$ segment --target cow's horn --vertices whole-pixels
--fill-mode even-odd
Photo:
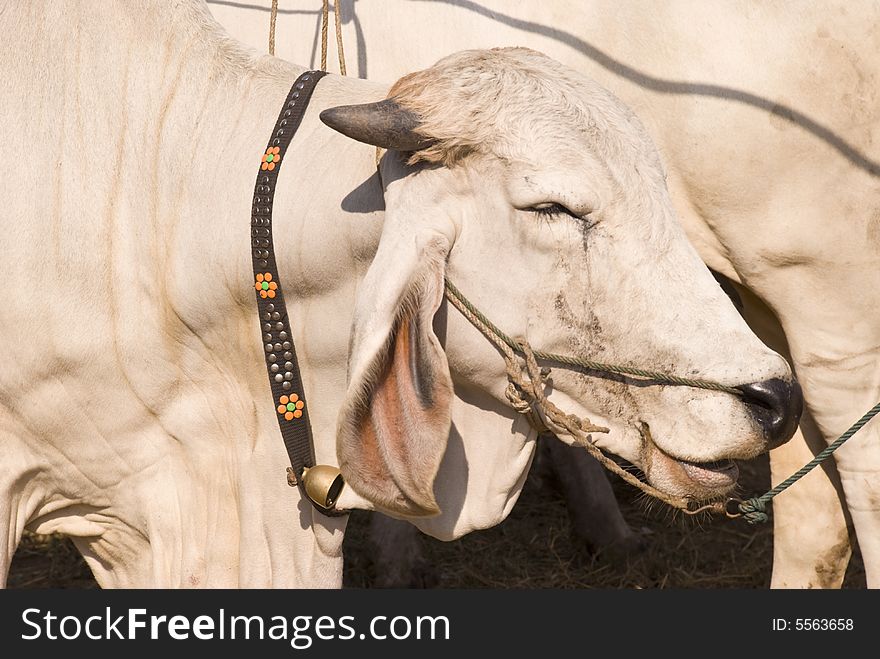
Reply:
[[[321,112],[320,119],[331,128],[355,140],[390,150],[405,151],[414,151],[428,146],[432,141],[417,132],[421,122],[416,114],[402,107],[392,99],[386,99],[378,102],[363,104],[332,107]]]

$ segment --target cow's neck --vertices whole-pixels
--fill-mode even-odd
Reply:
[[[250,268],[249,221],[251,197],[260,157],[289,85],[301,69],[275,60],[252,58],[217,34],[201,2],[50,3],[10,8],[12,21],[32,24],[33,44],[22,44],[47,79],[39,93],[55,102],[34,107],[25,140],[58,163],[53,184],[61,200],[44,215],[61,217],[87,252],[64,252],[54,265],[65,281],[109,281],[101,299],[84,299],[80,309],[91,330],[112,339],[112,346],[80,371],[104,373],[97,382],[79,382],[75,376],[52,374],[65,392],[82,392],[84,423],[65,430],[71,456],[81,446],[108,441],[115,447],[99,461],[73,466],[56,478],[67,478],[83,509],[100,508],[117,531],[105,534],[100,523],[84,528],[82,544],[95,559],[90,563],[104,585],[239,585],[330,586],[340,584],[342,520],[313,519],[313,511],[284,480],[285,460],[263,364]],[[356,282],[372,258],[381,220],[379,203],[356,215],[355,227],[335,203],[363,183],[350,199],[375,197],[371,148],[350,143],[330,154],[311,117],[294,146],[303,154],[284,162],[275,203],[275,239],[295,332],[310,401],[319,462],[335,463],[335,412],[345,388],[345,349]],[[312,102],[331,103],[351,84],[326,81]],[[54,529],[76,536],[80,527],[66,522]],[[338,176],[333,173],[353,158],[361,164]],[[315,185],[304,187],[300,179],[306,171]],[[38,506],[26,515],[37,518],[44,510]]]

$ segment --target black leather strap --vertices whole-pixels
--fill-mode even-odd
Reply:
[[[272,230],[272,211],[278,173],[286,160],[288,146],[300,124],[317,83],[327,73],[319,71],[308,71],[297,78],[290,90],[262,158],[254,192],[251,227],[251,237],[254,284],[259,312],[264,355],[277,418],[283,439],[297,483],[301,484],[303,468],[315,466],[315,459],[308,407],[298,364],[291,327],[275,257]]]

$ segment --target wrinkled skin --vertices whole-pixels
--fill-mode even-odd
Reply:
[[[303,69],[270,57],[255,58],[223,34],[201,1],[120,3],[13,3],[0,11],[0,69],[7,75],[0,100],[4,154],[46,154],[44,158],[0,158],[0,178],[8,191],[0,217],[0,279],[17,284],[0,289],[0,438],[0,574],[4,575],[23,529],[71,535],[103,587],[332,587],[341,585],[344,518],[324,518],[287,485],[275,403],[267,397],[264,345],[255,309],[249,223],[255,172],[289,85]],[[452,133],[479,145],[446,164],[413,163],[399,152],[386,153],[377,174],[373,150],[327,128],[317,117],[324,108],[380,100],[387,87],[333,76],[321,81],[281,168],[272,212],[276,251],[308,401],[318,463],[340,466],[348,482],[339,505],[382,510],[408,518],[439,538],[452,538],[500,522],[516,501],[533,454],[535,434],[507,403],[504,365],[486,339],[442,301],[445,274],[508,331],[548,350],[593,354],[735,385],[792,380],[787,364],[749,331],[695,253],[675,217],[654,146],[632,112],[591,80],[529,50],[461,52],[423,73],[415,88],[442,106],[419,114],[429,138],[439,138],[454,109],[470,129]],[[549,396],[562,407],[611,427],[596,442],[639,465],[658,488],[699,499],[721,495],[733,487],[732,471],[695,463],[756,455],[786,438],[769,434],[754,403],[741,397],[680,387],[638,387],[621,381],[556,370]],[[650,425],[653,443],[633,429],[638,422]],[[47,36],[32,26],[53,25]]]

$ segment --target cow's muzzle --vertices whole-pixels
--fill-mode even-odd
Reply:
[[[801,387],[795,379],[789,382],[776,378],[738,387],[743,393],[743,400],[753,417],[761,427],[768,445],[768,450],[778,447],[790,439],[797,428],[803,408],[803,397]]]

